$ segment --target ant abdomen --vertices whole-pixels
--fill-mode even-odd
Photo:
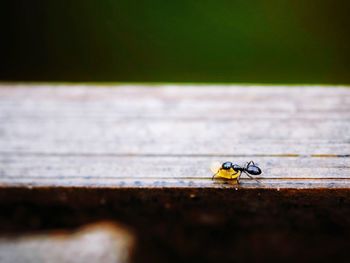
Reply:
[[[249,165],[245,170],[247,170],[245,171],[252,175],[259,175],[263,172],[261,170],[258,166],[253,165]]]

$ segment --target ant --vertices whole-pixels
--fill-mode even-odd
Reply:
[[[233,164],[232,162],[224,162],[221,166],[220,168],[214,170],[217,172],[213,175],[212,179],[213,179],[217,176],[221,178],[223,178],[231,180],[236,179],[239,183],[239,179],[242,173],[244,173],[250,178],[256,180],[250,175],[260,175],[262,172],[260,168],[252,161],[250,161],[243,167],[237,164]]]

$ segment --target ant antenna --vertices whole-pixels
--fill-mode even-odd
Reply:
[[[214,180],[215,176],[221,171],[219,170],[212,176],[212,180]]]

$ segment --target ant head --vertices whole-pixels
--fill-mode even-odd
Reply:
[[[223,163],[221,168],[224,170],[228,170],[232,168],[233,165],[232,162],[225,162]]]

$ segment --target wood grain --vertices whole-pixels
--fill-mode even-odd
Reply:
[[[135,187],[266,188],[350,188],[350,90],[346,87],[278,87],[240,86],[177,86],[173,85],[153,86],[110,86],[10,85],[2,84],[0,90],[0,186],[5,187],[25,186],[30,187],[50,186],[89,187],[109,187],[114,188]],[[258,179],[260,183],[244,178],[239,186],[225,181],[211,180],[210,164],[214,161],[230,160],[242,164],[251,160],[258,162],[264,172]]]

